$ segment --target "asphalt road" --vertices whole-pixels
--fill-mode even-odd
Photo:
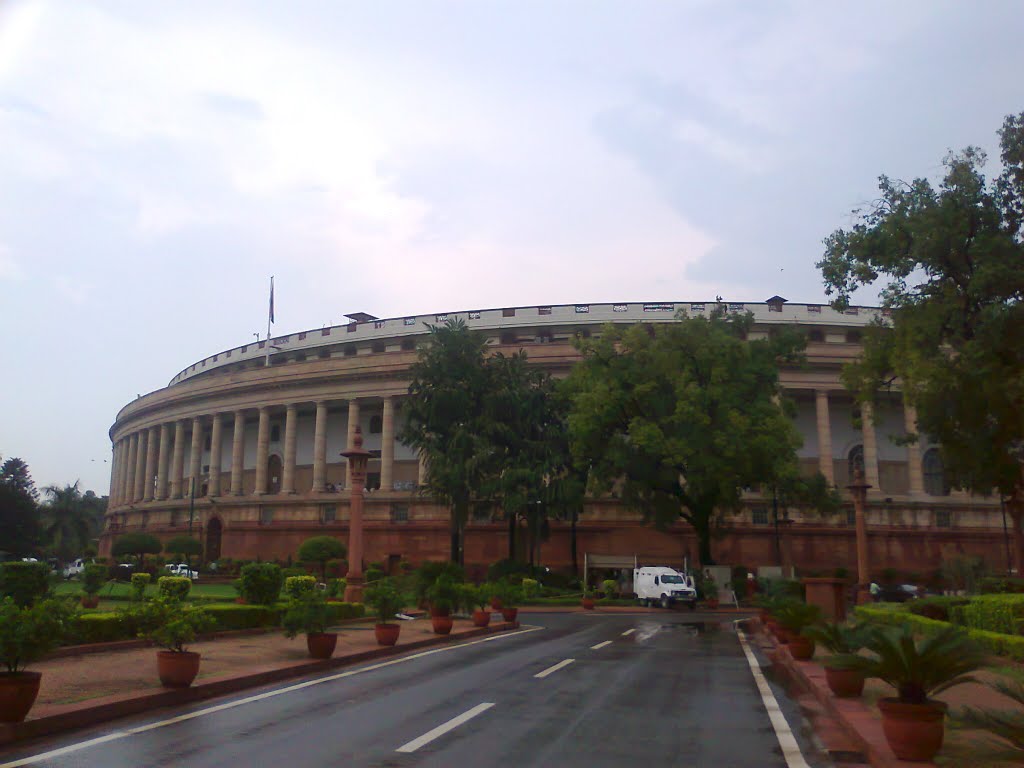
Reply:
[[[701,624],[699,614],[667,612],[641,615],[520,614],[523,630],[344,670],[323,678],[151,713],[0,753],[0,768],[22,765],[57,767],[142,768],[148,766],[280,766],[288,768],[335,766],[493,766],[583,768],[630,766],[686,766],[717,768],[787,768],[828,766],[807,741],[799,714],[776,686],[770,686],[803,754],[786,757],[733,624]]]

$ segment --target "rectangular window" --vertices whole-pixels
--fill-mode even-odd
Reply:
[[[411,351],[415,350],[416,346],[415,340],[410,338],[402,340],[401,345],[402,351]]]
[[[344,348],[344,356],[353,356],[357,355],[357,348],[355,344],[347,344]]]
[[[580,314],[588,314],[590,311],[590,305],[575,305],[575,313]]]
[[[435,316],[435,322],[440,323],[447,322],[449,318],[448,314],[439,314]]]
[[[416,323],[416,317],[406,317],[403,321],[404,326],[414,326]]]
[[[385,343],[381,341],[382,342],[374,342],[371,348],[373,353],[382,353],[386,351],[386,347]]]
[[[376,320],[378,321],[374,321],[374,328],[377,329],[381,329],[385,327],[386,323],[386,321],[380,320]]]
[[[337,517],[336,505],[332,504],[326,504],[321,506],[321,523],[332,523],[336,521]]]
[[[728,311],[744,311],[744,303],[728,303]]]
[[[783,309],[782,304],[778,303],[771,303],[768,307],[770,312],[776,312],[781,313]]]
[[[218,359],[219,355],[214,355],[212,359],[215,363]]]
[[[226,357],[229,358],[232,356],[232,350],[228,350],[225,354]]]
[[[305,340],[307,334],[304,332],[302,332],[298,334],[298,339],[301,340]]]
[[[950,528],[952,524],[950,510],[944,509],[935,510],[935,526],[939,528]]]
[[[756,508],[752,510],[752,521],[754,525],[768,525],[769,521],[768,512],[767,508]]]
[[[266,342],[264,341],[259,341],[258,344],[258,348],[260,349],[264,349],[266,344]]]
[[[243,345],[240,350],[241,353],[243,353],[247,352],[247,346],[249,345]]]
[[[705,312],[705,304],[701,303],[691,303],[690,307],[691,311],[698,312]]]
[[[858,307],[849,307],[843,312],[847,315],[858,315]]]
[[[472,311],[468,313],[469,320],[479,320],[481,317],[481,312],[477,311]]]
[[[516,314],[516,310],[513,308],[506,308],[502,310],[502,317],[514,317]]]
[[[409,510],[407,505],[391,505],[391,522],[395,523],[408,522],[409,518]]]
[[[380,490],[381,477],[379,472],[374,472],[372,473],[367,473],[366,478],[366,490]]]
[[[552,306],[538,306],[538,315],[552,315]]]
[[[613,312],[628,312],[628,304],[613,304]]]
[[[357,331],[357,325],[359,325],[355,322],[350,322],[347,326],[347,332],[351,333]]]
[[[260,516],[259,521],[261,525],[266,525],[272,523],[273,521],[274,512],[272,507],[262,506],[264,507],[260,507],[259,516]]]
[[[326,336],[330,335],[332,329],[328,328],[323,328],[321,332],[322,336]]]
[[[643,312],[672,312],[674,309],[674,305],[670,303],[649,303],[643,305]]]
[[[816,313],[821,314],[821,305],[807,305],[807,313]]]

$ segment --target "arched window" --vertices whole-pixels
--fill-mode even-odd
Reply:
[[[859,469],[863,472],[865,467],[864,458],[863,445],[859,444],[851,448],[848,454],[847,461],[848,480],[852,482],[856,475],[856,470]]]
[[[370,417],[369,426],[369,434],[382,434],[382,416],[378,414],[375,414]]]
[[[926,451],[922,460],[924,487],[926,493],[933,496],[948,496],[950,492],[950,486],[946,479],[943,461],[939,449],[933,447]]]

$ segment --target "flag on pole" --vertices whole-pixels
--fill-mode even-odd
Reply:
[[[274,314],[274,278],[272,275],[271,280],[270,294],[269,301],[269,322],[272,323],[275,321]]]

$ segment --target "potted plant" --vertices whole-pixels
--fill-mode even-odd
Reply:
[[[443,575],[436,579],[434,583],[427,589],[427,598],[429,602],[434,634],[445,635],[450,633],[453,626],[453,621],[450,614],[459,599],[459,585],[447,576]]]
[[[502,606],[501,611],[504,621],[509,622],[515,622],[517,618],[518,610],[517,604],[521,601],[521,588],[510,583],[505,582],[501,584],[500,595]]]
[[[808,660],[813,657],[815,649],[814,639],[803,634],[804,630],[819,622],[821,618],[821,609],[817,606],[799,602],[792,602],[784,605],[778,609],[777,616],[780,627],[786,631],[789,650],[795,660]]]
[[[366,603],[374,608],[378,622],[375,626],[375,634],[378,644],[384,646],[394,646],[398,639],[401,626],[390,621],[404,608],[404,602],[402,596],[395,587],[390,578],[384,578],[365,586],[364,597]]]
[[[592,589],[586,584],[583,585],[581,604],[584,610],[593,610],[595,607],[595,602]]]
[[[862,696],[865,680],[865,658],[856,654],[865,645],[868,628],[864,625],[849,626],[837,623],[827,623],[806,628],[802,634],[834,654],[824,662],[826,680],[834,696],[846,698]]]
[[[25,671],[24,667],[38,660],[58,644],[63,634],[64,623],[70,616],[70,610],[65,603],[55,600],[45,600],[28,607],[19,607],[11,597],[5,597],[0,603],[0,662],[7,671],[0,671],[0,723],[16,723],[24,720],[38,695],[42,673]]]
[[[867,638],[866,646],[876,656],[865,661],[865,676],[882,679],[896,689],[897,697],[879,699],[883,730],[890,747],[898,759],[912,761],[929,761],[941,747],[944,735],[944,721],[947,705],[929,697],[957,685],[977,681],[968,674],[983,666],[984,654],[959,628],[951,627],[916,642],[909,627],[905,626],[900,629],[875,627]]]
[[[333,655],[337,641],[337,633],[326,631],[331,623],[332,614],[325,597],[318,591],[314,590],[300,595],[291,600],[282,618],[282,622],[287,638],[293,638],[300,633],[305,633],[309,656],[316,659],[329,659]]]
[[[215,622],[205,610],[167,596],[159,596],[143,604],[136,612],[142,629],[138,634],[165,649],[157,653],[158,676],[165,687],[178,688],[189,687],[198,674],[200,663],[200,653],[187,651],[186,644],[193,642],[198,634],[210,630]]]
[[[702,578],[700,584],[700,590],[705,599],[706,607],[710,609],[717,609],[719,606],[718,591],[715,579],[707,572]]]
[[[469,590],[472,590],[473,606],[472,619],[474,626],[481,628],[488,626],[491,618],[491,613],[489,601],[492,593],[492,585],[485,583],[476,588],[469,585]]]
[[[107,568],[101,564],[92,563],[84,565],[82,573],[82,587],[85,594],[81,600],[82,607],[93,609],[97,607],[99,601],[98,594],[106,582]]]

